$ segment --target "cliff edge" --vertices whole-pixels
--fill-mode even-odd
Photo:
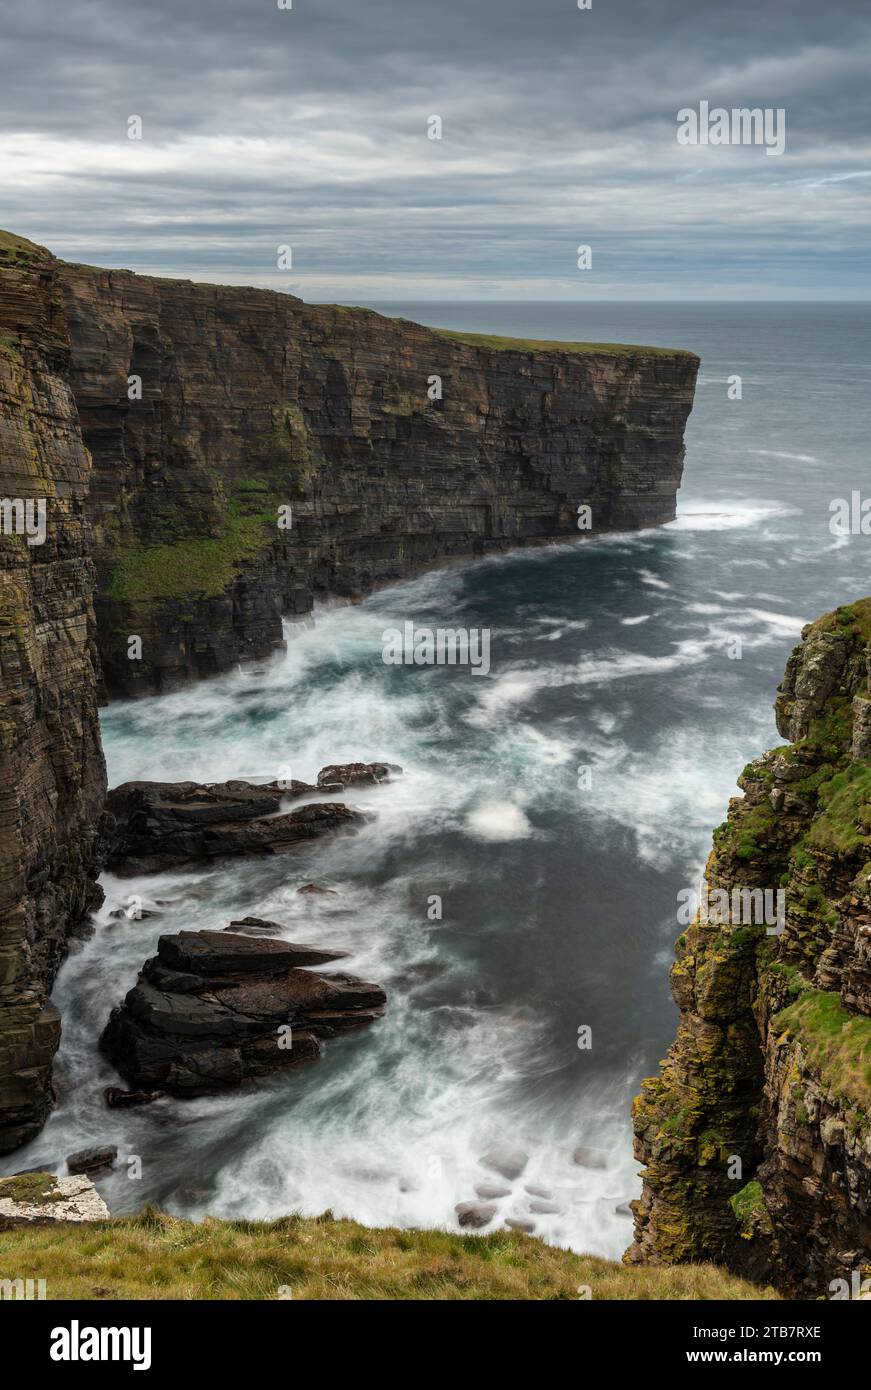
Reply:
[[[643,1196],[635,1206],[635,1242],[625,1257],[629,1262],[676,1263],[710,1260],[752,1277],[769,1280],[788,1295],[814,1298],[855,1297],[871,1273],[871,632],[871,599],[863,599],[813,622],[792,654],[775,705],[778,730],[788,742],[750,763],[738,780],[745,796],[732,800],[726,822],[716,831],[706,873],[710,903],[678,940],[670,982],[680,1013],[677,1036],[657,1077],[646,1081],[634,1107],[636,1155],[645,1166]],[[780,903],[772,921],[747,920],[753,889]]]

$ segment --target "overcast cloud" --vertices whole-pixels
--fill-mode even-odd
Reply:
[[[0,0],[0,224],[45,244],[63,257],[148,272],[286,288],[311,300],[444,299],[871,298],[868,252],[871,181],[871,6],[863,0],[696,0],[593,0],[590,12],[567,0],[299,0],[286,12],[272,0],[66,0]],[[676,140],[676,113],[704,99],[721,106],[784,107],[787,151],[773,158],[760,147],[681,147]],[[293,270],[276,270],[277,245],[293,245]],[[579,243],[593,246],[593,270],[575,268]],[[127,139],[128,116],[143,118],[143,140]],[[443,140],[426,138],[431,115],[442,116]]]

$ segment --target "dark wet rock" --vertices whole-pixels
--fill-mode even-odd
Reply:
[[[200,976],[277,973],[290,968],[324,964],[343,957],[348,953],[306,945],[225,932],[204,931],[186,931],[160,938],[158,951],[160,962],[171,969]]]
[[[96,1146],[83,1149],[68,1156],[66,1162],[70,1174],[89,1174],[101,1171],[112,1167],[118,1155],[118,1150],[116,1146]]]
[[[156,872],[188,863],[229,856],[282,853],[325,835],[358,830],[369,817],[341,802],[314,802],[289,812],[280,811],[284,798],[318,790],[303,783],[290,783],[284,791],[278,783],[254,784],[238,780],[215,784],[142,782],[125,783],[109,792],[108,806],[113,822],[108,861],[110,869],[123,875]]]
[[[483,1166],[497,1173],[510,1181],[514,1181],[521,1176],[525,1169],[528,1161],[528,1154],[523,1150],[506,1146],[492,1150],[481,1157],[480,1161]]]
[[[615,1214],[632,1218],[634,1214],[631,1205],[628,1203],[623,1203],[615,1207]]]
[[[456,1205],[455,1210],[459,1224],[464,1227],[479,1229],[489,1224],[495,1215],[497,1209],[495,1204],[484,1202],[474,1202],[470,1201]]]
[[[162,915],[160,912],[150,909],[141,908],[134,911],[128,909],[118,908],[108,913],[108,919],[114,921],[128,920],[129,921],[139,921]]]
[[[377,763],[356,763],[341,765],[331,765],[324,768],[318,773],[318,787],[322,789],[339,785],[344,787],[352,785],[374,785],[391,780],[393,774],[401,774],[403,770],[398,764]]]
[[[247,935],[277,935],[286,930],[285,926],[265,919],[261,919],[251,916],[242,919],[234,920],[223,930],[226,932]]]
[[[558,1214],[562,1209],[558,1204],[552,1201],[537,1198],[532,1200],[528,1204],[528,1208],[530,1212],[537,1214]]]
[[[526,1184],[524,1187],[525,1192],[532,1196],[547,1199],[552,1199],[552,1194],[550,1190],[542,1186],[534,1184]]]
[[[104,1100],[109,1108],[127,1108],[151,1103],[164,1097],[166,1093],[159,1090],[146,1091],[140,1090],[125,1090],[119,1087],[109,1087],[104,1090]]]
[[[575,1164],[593,1170],[606,1170],[608,1166],[608,1159],[604,1151],[593,1148],[581,1146],[574,1151],[573,1159]]]
[[[533,1234],[536,1228],[535,1222],[516,1218],[505,1218],[505,1225],[512,1229],[528,1234]]]
[[[140,1088],[160,1088],[182,1097],[209,1094],[319,1055],[319,1041],[368,1023],[382,1014],[386,998],[380,987],[344,974],[325,976],[300,966],[334,959],[338,953],[266,938],[215,932],[185,932],[159,938],[158,955],[148,960],[122,1006],[113,1010],[100,1045],[128,1082]]]
[[[475,1185],[475,1192],[478,1197],[487,1200],[496,1200],[510,1195],[511,1191],[510,1187],[492,1183],[480,1183]]]
[[[337,896],[336,890],[326,888],[314,882],[301,885],[297,890],[298,894],[309,895],[330,895]]]

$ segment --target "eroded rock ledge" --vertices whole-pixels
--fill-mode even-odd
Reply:
[[[739,779],[745,798],[733,800],[707,865],[707,882],[713,888],[754,887],[785,890],[785,929],[777,936],[763,927],[695,921],[678,942],[671,986],[680,1010],[678,1033],[658,1076],[645,1082],[635,1105],[636,1156],[646,1165],[629,1260],[671,1263],[711,1260],[773,1283],[788,1294],[826,1299],[836,1278],[850,1287],[871,1275],[871,699],[871,599],[864,599],[810,624],[790,659],[775,705],[779,732],[790,742],[749,764]],[[729,1176],[739,1158],[741,1176]]]

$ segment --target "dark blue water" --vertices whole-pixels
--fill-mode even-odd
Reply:
[[[544,1238],[614,1256],[628,1243],[631,1222],[615,1208],[638,1193],[628,1107],[641,1077],[654,1071],[674,1032],[675,1012],[667,986],[679,890],[694,884],[743,764],[777,739],[770,707],[786,658],[806,620],[869,591],[870,537],[831,535],[829,501],[869,487],[871,316],[868,306],[550,305],[395,305],[390,311],[437,325],[530,337],[630,341],[692,348],[703,357],[677,522],[658,531],[568,544],[453,568],[381,592],[359,606],[321,611],[313,629],[290,628],[288,658],[255,678],[235,674],[161,700],[110,707],[103,719],[111,779],[276,774],[310,777],[326,762],[383,757],[406,767],[402,781],[352,797],[378,817],[359,837],[278,860],[122,883],[110,880],[96,935],[65,966],[56,992],[67,1020],[58,1068],[63,1100],[26,1158],[53,1160],[98,1137],[143,1161],[141,1181],[116,1172],[103,1187],[117,1210],[156,1199],[181,1212],[259,1216],[330,1208],[372,1223],[452,1225],[454,1207],[488,1177],[478,1160],[500,1142],[525,1149],[530,1161],[497,1215],[533,1220]],[[329,1046],[322,1061],[260,1090],[125,1114],[104,1110],[99,1092],[114,1076],[95,1053],[95,1038],[161,931],[224,925],[247,912],[287,923],[289,938],[351,947],[350,968],[389,989],[388,1016],[368,1032]],[[405,623],[491,629],[491,669],[486,678],[444,667],[388,667],[381,660],[383,629]],[[159,918],[117,925],[106,914],[132,891],[174,901]],[[551,1191],[555,1212],[531,1215],[526,1183]],[[337,898],[300,898],[295,888],[312,877],[339,890]],[[600,1150],[601,1169],[572,1162],[577,1145]],[[743,400],[727,400],[726,377],[742,375]],[[440,922],[426,915],[433,894],[444,901]],[[578,1028],[592,1028],[592,1049],[578,1049]]]

